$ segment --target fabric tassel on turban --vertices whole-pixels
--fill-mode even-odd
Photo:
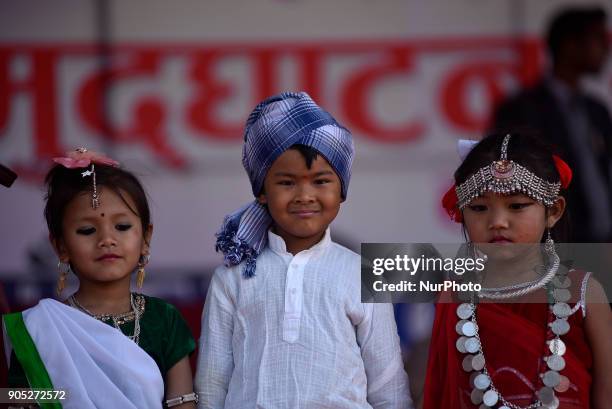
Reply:
[[[304,92],[297,93],[287,92],[269,98],[257,105],[248,118],[245,127],[243,153],[242,161],[251,183],[253,195],[257,198],[261,193],[267,172],[278,157],[293,145],[299,144],[311,147],[326,159],[337,174],[341,182],[341,196],[346,199],[354,151],[351,133],[337,122],[332,116],[321,108]],[[233,266],[245,261],[244,277],[251,277],[255,274],[256,258],[267,244],[267,232],[273,221],[266,207],[255,200],[240,209],[225,217],[222,227],[217,233],[216,250],[223,253],[226,266]]]

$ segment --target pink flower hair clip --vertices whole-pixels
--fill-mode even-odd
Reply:
[[[91,167],[80,174],[84,177],[91,176],[93,185],[92,196],[92,206],[95,210],[100,205],[99,200],[99,196],[97,192],[95,166],[94,164],[118,167],[120,163],[100,153],[95,152],[82,147],[79,147],[72,151],[67,152],[67,157],[59,157],[53,158],[53,161],[69,169],[82,168]]]

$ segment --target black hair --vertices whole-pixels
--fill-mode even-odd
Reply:
[[[62,223],[67,205],[78,195],[84,192],[92,193],[92,177],[82,177],[81,173],[86,169],[82,168],[70,169],[60,165],[56,165],[48,173],[45,178],[45,183],[47,187],[47,192],[45,198],[46,202],[44,214],[51,237],[55,239],[61,239],[63,235],[62,230]],[[141,184],[133,174],[121,168],[99,164],[95,165],[96,183],[98,191],[102,185],[116,193],[131,211],[141,219],[143,236],[150,225],[151,215],[146,194]],[[133,201],[136,208],[132,208],[125,197],[127,193]]]
[[[555,15],[549,26],[547,34],[547,43],[553,60],[556,61],[565,42],[571,39],[581,39],[593,25],[603,23],[605,24],[607,17],[605,10],[600,7],[594,7],[590,8],[571,8],[565,9]]]
[[[305,160],[308,169],[311,169],[313,163],[317,158],[320,154],[317,150],[309,146],[301,144],[295,144],[291,146],[290,145],[289,149],[296,150],[300,153]]]
[[[301,144],[294,144],[289,147],[288,150],[295,150],[299,152],[305,160],[307,168],[311,169],[313,163],[317,158],[320,154],[317,150],[309,146]],[[266,193],[263,185],[260,191],[260,195]]]
[[[508,159],[515,161],[529,170],[542,179],[552,182],[560,182],[560,177],[553,158],[554,150],[535,134],[513,132],[511,136],[507,151]],[[473,174],[481,168],[499,159],[503,140],[508,132],[491,134],[482,139],[470,152],[454,174],[455,184],[459,185],[465,181]],[[568,236],[568,220],[569,216],[567,206],[562,217],[551,230],[551,234],[556,241],[565,242]]]

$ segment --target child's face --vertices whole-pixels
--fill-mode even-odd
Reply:
[[[90,192],[84,192],[75,197],[66,207],[62,224],[63,239],[54,241],[55,247],[61,260],[70,263],[81,281],[85,280],[98,283],[108,283],[120,280],[129,280],[129,276],[136,266],[140,256],[148,252],[148,244],[152,230],[152,225],[148,228],[144,239],[140,217],[134,214],[119,196],[110,189],[100,186],[97,190],[101,192],[100,201],[100,206],[93,210],[91,204],[91,196]],[[132,209],[137,208],[128,193],[121,191],[122,195],[129,204]]]
[[[338,213],[341,201],[341,183],[338,176],[326,160],[320,155],[314,160],[310,169],[307,168],[305,159],[298,150],[289,149],[277,158],[269,170],[264,181],[264,191],[259,198],[260,203],[266,204],[275,224],[275,230],[285,241],[288,249],[294,249],[298,251],[308,248],[317,243],[322,237],[326,229]]]
[[[475,199],[464,209],[464,217],[466,229],[470,240],[475,243],[494,243],[498,244],[517,243],[539,243],[545,230],[545,209],[543,205],[522,194],[510,195],[503,195],[487,192],[482,196]]]
[[[546,209],[543,205],[527,196],[522,194],[504,195],[487,192],[482,196],[475,199],[465,208],[463,213],[465,226],[470,241],[487,245],[495,245],[489,247],[499,249],[500,245],[540,243],[547,227],[552,227],[559,219],[563,213],[565,202],[563,198],[559,198],[556,204],[550,208],[547,215]],[[520,251],[521,246],[513,246],[516,251]]]

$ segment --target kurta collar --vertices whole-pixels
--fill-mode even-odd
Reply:
[[[276,253],[282,256],[288,255],[293,257],[293,255],[287,251],[285,242],[283,238],[270,230],[268,230],[268,244],[271,250]],[[323,238],[316,244],[310,248],[303,251],[297,254],[309,252],[315,252],[326,249],[331,243],[330,227],[328,227],[325,232]]]

